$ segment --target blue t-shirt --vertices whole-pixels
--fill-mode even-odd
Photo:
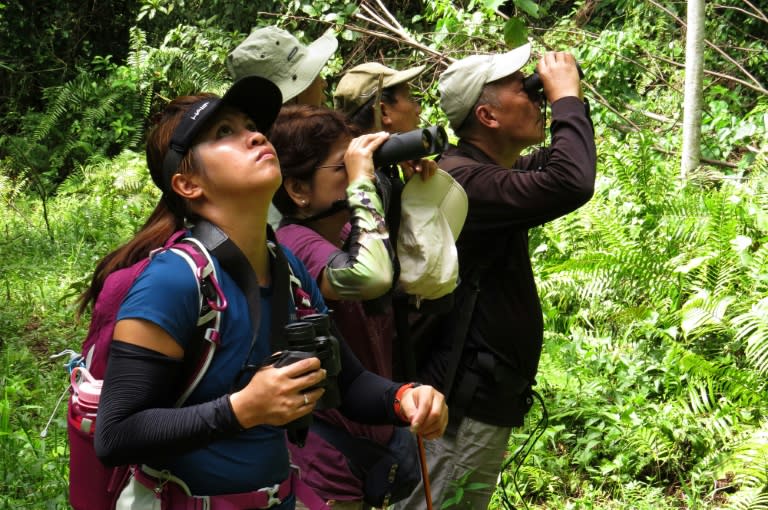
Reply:
[[[166,469],[186,482],[193,494],[220,494],[250,491],[282,482],[289,475],[289,463],[284,429],[265,425],[252,428],[226,439],[219,440],[191,452],[151,464],[154,469]],[[186,350],[190,343],[200,341],[196,325],[199,311],[198,294],[196,278],[187,263],[177,254],[167,251],[157,255],[134,283],[120,308],[117,319],[141,319],[159,325]],[[246,298],[232,278],[220,268],[218,261],[213,259],[218,281],[228,301],[227,309],[223,312],[221,324],[221,342],[200,384],[188,399],[187,404],[206,402],[231,392],[236,376],[241,369],[251,347],[253,328]],[[257,365],[270,355],[271,289],[261,289],[259,331],[249,362]],[[313,306],[318,312],[328,313],[317,285],[304,267],[289,250],[282,248],[295,275],[299,278],[303,289],[310,294]]]

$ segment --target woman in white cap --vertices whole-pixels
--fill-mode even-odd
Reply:
[[[131,287],[118,312],[99,411],[94,448],[106,465],[135,464],[134,476],[116,508],[163,508],[294,509],[296,481],[289,468],[285,426],[311,412],[325,391],[317,386],[327,376],[318,357],[308,357],[283,366],[273,362],[276,317],[296,311],[279,286],[288,286],[288,278],[280,278],[279,268],[288,265],[318,313],[328,312],[318,288],[301,263],[285,248],[270,245],[267,206],[281,182],[280,165],[274,149],[263,133],[268,131],[282,103],[278,88],[263,78],[249,77],[237,81],[221,99],[209,94],[176,98],[158,117],[147,141],[147,160],[152,178],[164,195],[138,235],[102,260],[81,303],[93,303],[109,273],[147,257],[151,251],[162,246],[172,233],[193,224],[192,235],[206,239],[227,305],[223,310],[218,345],[210,367],[183,407],[173,407],[182,383],[185,352],[199,340],[196,325],[199,312],[197,280],[181,256],[168,251],[156,254]],[[339,380],[343,411],[361,422],[411,424],[428,437],[440,436],[448,420],[442,395],[430,387],[394,383],[365,370],[342,341]],[[244,274],[251,283],[251,292],[242,291]],[[286,299],[284,306],[277,302],[279,295]],[[325,508],[320,500],[311,508]]]

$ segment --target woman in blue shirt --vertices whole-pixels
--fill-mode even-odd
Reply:
[[[172,407],[183,382],[184,355],[199,337],[196,326],[199,311],[197,280],[181,257],[168,251],[156,255],[132,286],[118,313],[100,405],[95,440],[97,455],[108,465],[131,464],[140,466],[116,508],[182,508],[179,498],[209,498],[211,507],[292,509],[295,504],[284,426],[311,413],[325,390],[316,386],[327,377],[318,357],[309,357],[278,368],[268,362],[272,349],[273,296],[280,290],[274,275],[278,257],[270,247],[267,208],[282,179],[276,153],[265,136],[283,102],[278,89],[273,83],[258,77],[245,77],[233,85],[222,98],[207,94],[175,98],[157,118],[147,140],[147,161],[153,181],[164,193],[154,212],[134,238],[101,261],[82,300],[83,307],[94,301],[108,275],[141,259],[163,244],[174,232],[190,225],[210,225],[246,265],[232,272],[222,259],[213,260],[228,304],[222,316],[220,345],[203,379],[182,408]],[[430,387],[395,383],[364,370],[342,340],[340,354],[342,369],[338,377],[342,413],[365,423],[392,423],[417,427],[424,437],[439,437],[448,421],[443,395]],[[288,250],[281,250],[317,312],[328,312],[315,282]],[[255,300],[241,290],[244,272],[259,286]]]

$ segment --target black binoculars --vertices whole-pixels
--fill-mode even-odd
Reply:
[[[338,375],[341,369],[339,341],[330,331],[330,320],[327,314],[312,314],[303,317],[301,321],[291,323],[285,326],[284,330],[287,349],[279,354],[274,364],[275,367],[282,367],[310,357],[316,357],[320,360],[322,368],[326,370],[326,379],[318,385],[307,389],[310,391],[319,387],[325,388],[325,392],[314,408],[319,410],[339,407],[341,403],[341,397],[338,385]],[[303,448],[312,418],[311,413],[286,425],[289,440],[298,446]]]
[[[448,146],[448,137],[444,128],[440,126],[425,127],[406,132],[391,135],[373,154],[373,163],[376,168],[404,161],[416,160],[428,156],[442,153]]]
[[[534,71],[532,74],[523,79],[523,88],[525,91],[531,98],[536,99],[543,96],[543,84],[538,73]],[[579,74],[579,78],[583,80],[584,74],[579,64],[575,63]]]

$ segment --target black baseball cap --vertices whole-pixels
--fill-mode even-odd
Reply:
[[[171,191],[170,180],[176,172],[181,161],[192,146],[197,136],[213,116],[224,106],[229,106],[245,113],[255,122],[261,132],[265,133],[270,129],[282,106],[282,95],[279,88],[269,80],[258,76],[246,76],[236,81],[221,98],[210,97],[193,104],[184,114],[181,121],[174,131],[163,162],[161,182],[153,177],[155,184],[164,192]]]

